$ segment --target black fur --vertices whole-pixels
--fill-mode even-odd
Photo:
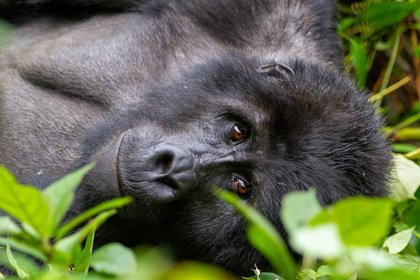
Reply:
[[[0,1],[0,11],[8,11],[7,18],[17,25],[17,34],[8,51],[1,56],[0,93],[0,162],[12,170],[21,181],[44,187],[70,170],[94,160],[98,163],[78,191],[70,216],[102,201],[122,195],[132,196],[136,200],[98,231],[97,242],[119,241],[129,245],[143,243],[166,244],[172,247],[179,258],[192,258],[217,263],[237,273],[248,274],[254,265],[266,266],[264,259],[248,245],[245,235],[246,222],[230,207],[213,196],[210,189],[215,185],[233,192],[232,179],[237,178],[252,184],[252,194],[243,199],[265,214],[284,235],[278,216],[281,199],[288,192],[315,188],[322,203],[326,204],[353,195],[382,196],[388,194],[385,186],[389,163],[387,144],[378,132],[381,122],[367,101],[366,95],[358,91],[342,72],[341,54],[335,32],[334,1],[219,0],[215,1],[59,1],[35,1]],[[235,123],[246,131],[245,138],[237,143],[231,139],[230,132]]]

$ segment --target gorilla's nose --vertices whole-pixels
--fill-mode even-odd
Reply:
[[[155,190],[151,193],[154,198],[160,200],[167,200],[186,192],[194,185],[194,176],[193,167],[194,163],[193,156],[190,151],[176,145],[167,143],[162,143],[155,147],[154,151],[150,156],[149,163],[149,167],[152,174],[151,179],[155,182],[154,186]]]
[[[146,201],[167,202],[177,198],[189,191],[195,185],[194,160],[194,155],[185,147],[180,145],[167,142],[163,142],[154,145],[150,145],[142,139],[138,138],[135,130],[129,130],[122,138],[117,158],[117,172],[119,184],[119,188],[121,195],[127,195],[135,197],[139,201]]]

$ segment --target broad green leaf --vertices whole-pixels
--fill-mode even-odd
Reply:
[[[249,225],[248,231],[247,233],[250,243],[264,255],[277,272],[284,276],[285,279],[289,280],[294,279],[297,272],[295,263],[287,247],[277,231],[269,221],[254,209],[247,204],[236,195],[232,193],[219,190],[220,189],[215,189],[214,193],[220,198],[228,203],[248,221]]]
[[[340,35],[345,36],[344,32],[348,29],[350,28],[357,22],[355,18],[341,18],[338,25],[338,33],[339,31]]]
[[[7,243],[6,246],[6,253],[10,264],[16,272],[19,278],[24,279],[28,279],[29,277],[28,273],[20,267],[13,255],[9,243]]]
[[[420,200],[420,187],[419,187],[414,194],[415,198],[418,200]]]
[[[56,237],[58,239],[62,238],[62,237],[82,223],[86,221],[92,217],[100,213],[111,209],[115,209],[120,208],[128,204],[133,200],[129,197],[121,197],[123,198],[118,198],[106,201],[87,210],[60,227],[57,232]]]
[[[284,252],[284,249],[280,247],[281,245],[277,243],[276,237],[270,235],[268,231],[265,230],[265,228],[259,226],[251,223],[247,230],[247,236],[249,241],[251,245],[255,248],[268,259],[271,263],[275,263],[277,261],[276,265],[279,273],[283,272],[280,262],[278,260],[283,257],[282,254],[282,249]]]
[[[94,236],[95,234],[95,230],[94,230],[89,233],[89,234],[86,240],[85,245],[80,255],[76,261],[74,267],[74,271],[76,272],[80,272],[86,275],[89,269],[93,247]]]
[[[303,268],[299,273],[297,279],[302,280],[302,279],[307,280],[316,280],[318,278],[317,275],[316,271],[312,270],[314,269],[307,268]]]
[[[243,277],[243,279],[248,280],[284,280],[284,278],[283,278],[278,275],[274,273],[265,272],[261,272],[257,277],[257,275],[249,277]]]
[[[28,234],[35,240],[40,240],[41,238],[38,232],[31,226],[26,223],[22,223],[21,226],[24,232]]]
[[[328,222],[335,223],[338,227],[341,239],[347,246],[366,246],[373,245],[386,235],[389,229],[392,215],[393,206],[393,202],[387,199],[373,198],[353,197],[340,201],[316,215],[311,222],[312,225],[317,225]]]
[[[47,201],[43,197],[40,191],[33,187],[27,186],[19,185],[11,173],[4,167],[0,166],[0,208],[20,221],[28,224],[33,227],[33,229],[37,231],[41,237],[45,238],[49,237],[49,229],[51,224],[50,207]]]
[[[357,79],[357,83],[359,87],[359,88],[363,88],[365,86],[368,72],[369,70],[369,63],[367,51],[364,49],[363,45],[355,40],[349,38],[350,42],[350,54],[355,70]]]
[[[134,254],[132,250],[118,243],[109,243],[97,249],[93,254],[91,260],[91,266],[95,271],[116,276],[124,276],[132,274],[136,271],[136,259]]]
[[[318,267],[317,272],[317,278],[325,276],[333,275],[334,273],[334,272],[331,266],[325,265],[321,265],[323,266]]]
[[[340,257],[344,252],[344,246],[340,238],[337,228],[336,224],[324,224],[314,227],[308,227],[302,228],[293,233],[293,234],[290,238],[290,243],[294,250],[303,255],[308,255],[312,257],[323,258],[329,258]]]
[[[415,255],[402,255],[398,254],[400,255],[392,255],[393,260],[394,260],[407,271],[411,271],[415,272],[420,273],[420,257]]]
[[[396,262],[387,254],[383,251],[378,250],[374,248],[363,247],[357,248],[355,247],[348,250],[347,254],[353,264],[361,267],[373,269],[378,270],[382,270],[392,268],[396,266]]]
[[[392,149],[394,152],[403,153],[408,153],[413,151],[417,149],[418,148],[414,145],[409,144],[405,143],[395,143],[391,145]]]
[[[35,261],[35,259],[25,254],[18,251],[14,250],[12,246],[11,245],[11,250],[16,261],[19,265],[26,273],[32,277],[33,276],[39,273],[42,269],[39,262]],[[5,247],[1,247],[0,250],[0,271],[6,271],[2,268],[8,267],[10,270],[14,270],[10,264],[10,263],[8,259],[7,251]]]
[[[71,265],[76,259],[81,250],[81,244],[83,240],[83,235],[81,231],[79,231],[71,235],[61,239],[57,241],[53,248],[52,253],[52,263],[61,267],[67,267]]]
[[[59,224],[72,203],[74,196],[74,192],[78,185],[79,186],[85,175],[94,167],[94,163],[91,163],[63,177],[49,186],[43,191],[43,195],[45,200],[49,201],[50,206],[52,215],[52,219],[50,231],[50,235],[52,235],[54,230]]]
[[[117,210],[109,210],[100,214],[83,227],[76,232],[71,235],[61,239],[54,245],[53,250],[53,258],[54,262],[64,265],[69,265],[73,262],[77,260],[78,254],[81,249],[81,244],[84,239],[89,235],[91,231],[95,230],[104,222],[111,216],[115,214]]]
[[[416,9],[419,5],[415,3],[400,2],[394,1],[388,1],[386,2],[375,2],[370,4],[364,12],[360,15],[361,20],[372,26],[376,29],[384,28],[396,24],[408,16],[408,14]]]
[[[237,278],[228,273],[221,268],[211,264],[188,261],[176,265],[168,274],[163,277],[156,276],[152,278],[150,277],[144,277],[140,273],[141,277],[137,272],[136,275],[137,279],[154,279],[177,280],[232,280]],[[280,280],[283,278],[278,278]]]
[[[412,227],[412,228],[405,230],[399,232],[395,234],[388,237],[385,241],[383,245],[384,248],[388,248],[389,255],[390,254],[396,254],[402,251],[408,244],[413,234],[413,231],[415,227]]]
[[[377,280],[420,280],[420,274],[415,272],[405,270],[404,268],[389,268],[391,269],[381,270],[365,269],[360,273],[363,278],[360,279]]]
[[[16,235],[21,233],[22,231],[20,228],[10,217],[6,216],[0,216],[0,235]]]
[[[306,192],[296,192],[287,194],[283,200],[280,215],[284,226],[288,233],[291,234],[296,230],[306,225],[311,218],[321,210],[321,207],[317,199],[315,190],[312,189]]]
[[[0,237],[0,245],[6,246],[8,243],[13,249],[26,254],[44,262],[48,262],[48,258],[43,251],[39,244],[33,244],[27,241],[23,241],[19,239],[12,237],[8,238]]]
[[[173,271],[174,265],[175,265],[168,253],[166,249],[159,247],[142,246],[135,249],[135,254],[137,258],[137,264],[136,275],[138,279],[163,279],[167,280],[167,276],[175,275],[176,271]]]
[[[418,230],[420,227],[420,200],[416,200],[413,204],[411,208],[409,209],[407,214],[406,215],[406,223],[410,226],[415,226]]]
[[[390,186],[393,193],[393,197],[398,201],[401,201],[408,198],[415,198],[414,194],[420,185],[420,168],[417,164],[401,155],[394,155],[393,159],[394,165],[391,175],[394,180],[391,180],[391,184]]]

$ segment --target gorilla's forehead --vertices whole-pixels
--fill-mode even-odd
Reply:
[[[186,73],[181,83],[175,86],[178,94],[185,97],[185,104],[193,103],[197,106],[207,107],[211,104],[217,108],[232,107],[244,112],[251,112],[271,120],[275,119],[275,115],[286,115],[290,118],[303,117],[308,112],[331,117],[331,114],[345,112],[352,114],[355,108],[366,110],[371,110],[365,104],[365,99],[346,78],[339,75],[336,70],[327,66],[323,67],[316,66],[306,62],[297,60],[279,62],[263,60],[249,59],[239,55],[230,53],[220,60],[216,60],[194,68],[192,72]],[[260,68],[271,63],[278,63],[287,67],[287,71],[280,69],[276,75],[261,73]],[[168,103],[172,103],[169,99]]]

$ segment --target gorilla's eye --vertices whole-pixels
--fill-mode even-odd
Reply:
[[[247,182],[239,177],[233,176],[233,178],[232,185],[235,192],[241,197],[245,199],[249,198],[249,197],[251,194],[252,190],[252,186]]]
[[[239,123],[235,123],[232,127],[230,133],[230,137],[233,142],[239,142],[245,139],[247,131],[246,127],[243,124]]]

